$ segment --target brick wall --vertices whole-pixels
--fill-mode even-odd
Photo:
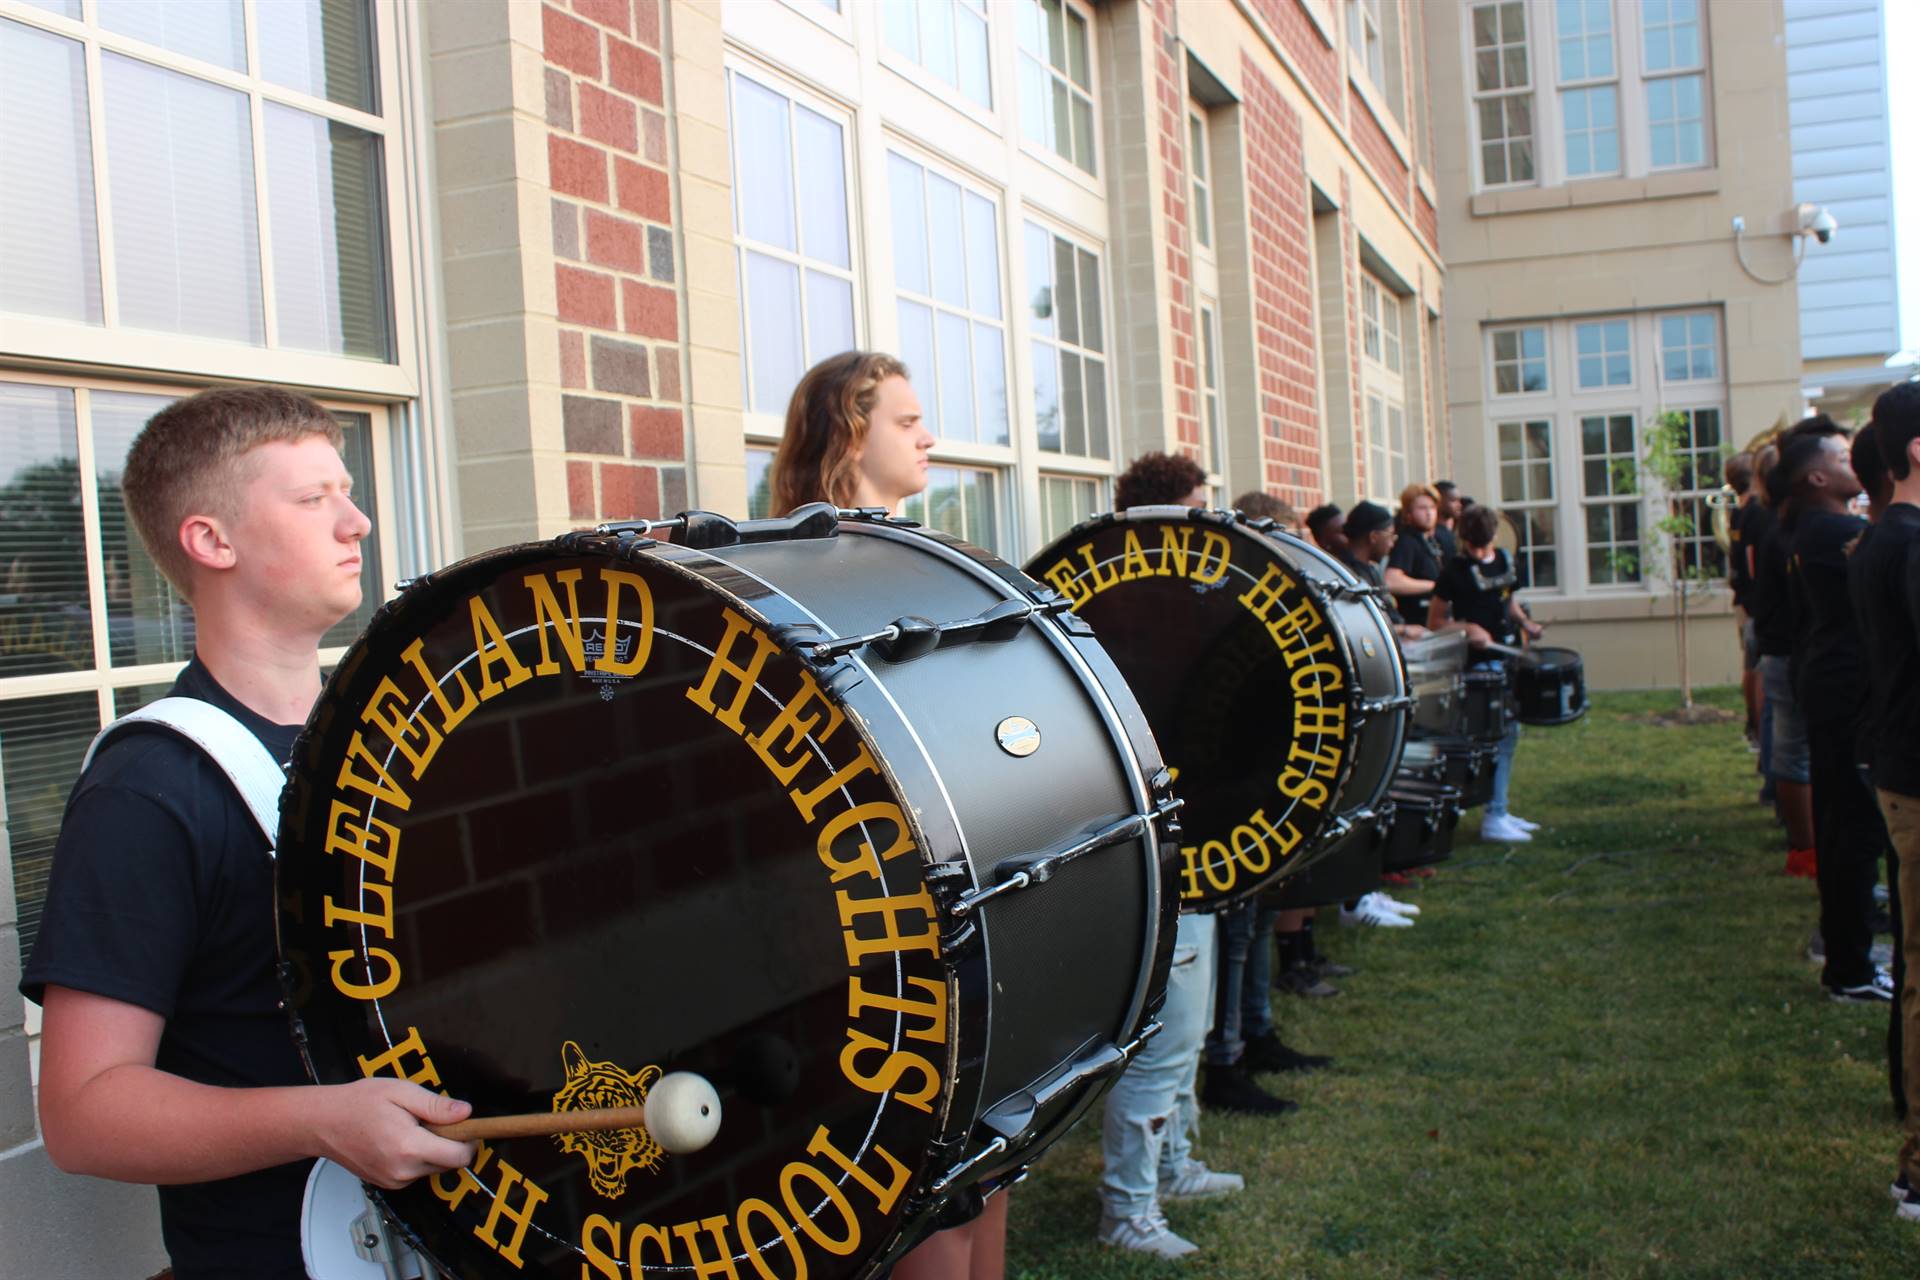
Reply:
[[[1158,110],[1154,129],[1167,231],[1166,262],[1168,273],[1168,325],[1171,339],[1176,435],[1180,451],[1191,457],[1200,458],[1201,440],[1197,398],[1196,310],[1191,262],[1190,195],[1184,79],[1169,24],[1175,0],[1158,0],[1152,7],[1154,95]]]
[[[1300,0],[1254,0],[1254,6],[1313,89],[1331,109],[1339,112],[1341,83],[1337,50],[1327,42],[1319,27],[1307,13]]]
[[[1304,510],[1322,501],[1326,485],[1319,447],[1310,212],[1300,116],[1249,56],[1242,56],[1248,235],[1251,265],[1255,342],[1259,367],[1259,412],[1262,436],[1263,488]]]
[[[549,169],[569,516],[580,522],[656,517],[687,506],[680,313],[662,50],[661,0],[571,0],[570,8],[551,2],[541,8]]]
[[[1433,202],[1428,199],[1423,191],[1416,188],[1415,197],[1414,220],[1420,234],[1430,249],[1438,254],[1438,226],[1437,211]]]
[[[1356,148],[1370,166],[1391,199],[1403,209],[1408,207],[1410,175],[1409,167],[1395,148],[1365,99],[1356,91],[1352,96],[1354,107],[1349,116]]]

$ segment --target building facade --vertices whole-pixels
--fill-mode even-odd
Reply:
[[[1719,487],[1722,456],[1801,410],[1800,296],[1794,283],[1794,202],[1783,13],[1778,5],[1734,0],[1472,0],[1424,6],[1441,202],[1438,212],[1448,271],[1448,388],[1456,476],[1466,492],[1509,513],[1529,608],[1554,628],[1549,640],[1583,651],[1589,680],[1603,687],[1658,687],[1676,683],[1675,579],[1722,577],[1725,555],[1713,541],[1707,495]],[[1737,679],[1739,663],[1726,591],[1709,585],[1689,592],[1689,668],[1696,683]],[[1664,489],[1645,465],[1650,427],[1664,413],[1681,414],[1679,487]],[[1660,532],[1674,497],[1691,531]]]
[[[0,0],[0,118],[36,122],[0,136],[0,539],[9,569],[0,604],[0,790],[7,834],[0,878],[0,991],[11,991],[36,929],[65,794],[98,727],[163,692],[192,650],[192,619],[130,534],[116,486],[128,443],[167,400],[215,383],[265,381],[308,389],[341,417],[357,491],[373,516],[362,611],[328,637],[335,658],[396,581],[470,553],[591,523],[703,508],[741,516],[758,510],[789,390],[809,363],[852,345],[902,353],[938,438],[932,486],[909,513],[1021,561],[1078,518],[1110,504],[1113,477],[1143,450],[1179,449],[1203,462],[1219,500],[1259,487],[1296,503],[1390,497],[1407,481],[1453,469],[1435,101],[1423,7],[1403,0],[341,0]],[[34,1011],[0,998],[0,1203],[36,1230],[0,1232],[0,1275],[147,1275],[161,1266],[151,1192],[58,1175],[39,1148],[33,1106]]]

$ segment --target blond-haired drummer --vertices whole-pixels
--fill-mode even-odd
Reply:
[[[326,1156],[386,1188],[469,1163],[473,1147],[434,1136],[421,1126],[465,1118],[468,1106],[397,1078],[310,1087],[287,1027],[274,968],[273,870],[268,840],[230,775],[196,744],[163,729],[122,730],[105,742],[74,787],[57,844],[44,916],[20,989],[44,1008],[39,1104],[45,1145],[55,1164],[73,1173],[159,1185],[162,1231],[177,1276],[304,1277],[299,1232],[302,1192],[312,1157]],[[122,486],[131,519],[154,563],[192,608],[196,651],[171,692],[223,711],[282,763],[321,690],[319,640],[362,602],[361,544],[371,525],[353,500],[337,421],[312,399],[272,387],[207,390],[160,411],[131,446]]]

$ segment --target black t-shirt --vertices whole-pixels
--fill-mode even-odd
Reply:
[[[1729,582],[1734,603],[1751,611],[1750,598],[1754,583],[1753,576],[1749,569],[1746,550],[1750,544],[1748,530],[1756,512],[1770,522],[1770,513],[1757,501],[1746,501],[1734,508],[1729,521]]]
[[[1349,555],[1342,558],[1342,563],[1367,585],[1377,589],[1384,589],[1384,572],[1378,564]]]
[[[1920,797],[1920,508],[1904,502],[1891,505],[1858,546],[1848,565],[1849,588],[1860,630],[1870,688],[1865,733],[1874,786],[1906,796]]]
[[[1436,526],[1434,536],[1440,548],[1440,567],[1451,561],[1459,552],[1457,538],[1454,531],[1444,526]]]
[[[1838,721],[1851,725],[1860,715],[1866,694],[1862,649],[1850,599],[1847,575],[1849,552],[1868,524],[1852,514],[1808,510],[1796,522],[1791,544],[1790,587],[1792,594],[1795,694],[1805,717],[1823,724]]]
[[[155,1056],[157,1068],[207,1085],[237,1087],[305,1084],[276,981],[272,862],[262,832],[224,772],[191,743],[167,729],[124,729],[104,745],[70,796],[54,854],[44,917],[20,990],[37,1003],[50,983],[153,1010],[167,1021]],[[163,1238],[179,1280],[215,1277],[305,1277],[299,1245],[300,1206],[310,1160],[224,1180],[159,1188]],[[275,725],[228,695],[196,658],[183,672],[171,692],[204,700],[235,716],[262,741],[276,760],[287,761],[300,726]]]
[[[1410,527],[1402,526],[1386,563],[1413,578],[1426,581],[1436,581],[1444,564],[1452,558],[1442,548],[1436,535],[1424,535]],[[1411,595],[1396,595],[1396,601],[1403,621],[1408,624],[1425,626],[1427,620],[1432,591]]]
[[[1755,570],[1750,602],[1761,655],[1771,657],[1789,657],[1792,653],[1794,624],[1788,583],[1790,530],[1783,529],[1769,514],[1765,531],[1755,546]]]
[[[1475,623],[1485,629],[1495,642],[1512,645],[1518,639],[1518,627],[1509,614],[1509,605],[1517,585],[1517,578],[1506,552],[1497,549],[1491,560],[1483,562],[1463,553],[1448,562],[1436,581],[1435,595],[1449,604],[1452,618],[1456,621]]]

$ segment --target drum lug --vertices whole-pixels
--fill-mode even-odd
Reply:
[[[1409,694],[1373,699],[1359,699],[1355,706],[1356,715],[1363,718],[1381,714],[1413,709],[1417,704],[1418,698]]]
[[[1143,835],[1150,826],[1177,810],[1184,802],[1170,797],[1162,800],[1150,813],[1128,815],[1105,825],[1080,839],[1052,848],[1004,858],[993,870],[998,882],[963,895],[952,904],[954,914],[963,917],[1000,895],[1047,882],[1066,864],[1098,850],[1120,844]]]
[[[1005,1137],[996,1137],[975,1155],[954,1165],[932,1183],[930,1189],[935,1196],[943,1195],[971,1170],[984,1162],[1005,1152],[1010,1145]]]

